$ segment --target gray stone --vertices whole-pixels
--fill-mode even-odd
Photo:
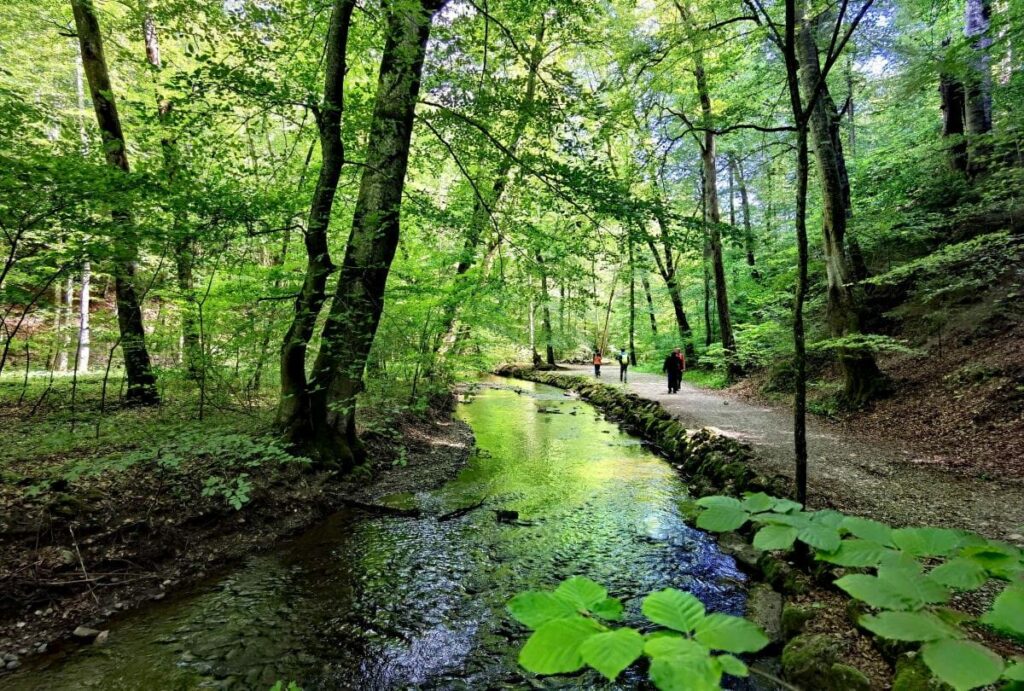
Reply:
[[[78,626],[72,633],[73,637],[80,640],[91,641],[95,639],[100,633],[100,631],[86,626]]]
[[[104,630],[99,633],[95,638],[93,642],[94,645],[101,646],[106,644],[109,638],[109,630]]]
[[[9,672],[19,668],[22,664],[17,660],[13,660],[6,663],[6,668]]]
[[[781,643],[783,639],[782,617],[783,605],[783,600],[781,595],[766,584],[756,584],[749,590],[747,602],[747,618],[759,626],[773,644]]]

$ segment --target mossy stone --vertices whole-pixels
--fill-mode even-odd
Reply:
[[[935,678],[916,652],[902,654],[896,661],[896,673],[892,683],[892,691],[952,691],[951,687]]]
[[[782,616],[782,630],[785,640],[789,640],[802,633],[805,626],[808,621],[813,618],[814,612],[812,608],[789,603],[783,607]]]

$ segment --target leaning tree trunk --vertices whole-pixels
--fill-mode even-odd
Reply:
[[[90,320],[91,280],[91,265],[89,261],[83,261],[81,271],[81,277],[79,311],[78,341],[75,368],[78,373],[87,373],[89,369],[91,338]]]
[[[823,239],[828,288],[827,317],[831,335],[837,338],[861,333],[861,311],[852,286],[854,275],[845,251],[845,237],[847,226],[848,192],[842,155],[834,122],[835,107],[826,84],[822,85],[810,117],[809,126],[822,193]],[[844,398],[847,405],[857,408],[878,393],[884,381],[871,352],[840,347],[838,354],[844,377]],[[801,68],[800,77],[805,97],[818,85],[820,74],[819,57],[812,26],[805,23],[800,29],[797,46]]]
[[[632,236],[627,236],[628,256],[629,284],[629,331],[628,336],[629,346],[629,363],[635,366],[637,363],[635,350],[636,310],[635,287],[636,267],[635,269],[633,242]]]
[[[647,277],[646,271],[641,273],[641,283],[644,290],[648,314],[650,321],[652,335],[657,335],[658,331],[654,305],[649,281]]]
[[[704,127],[704,137],[701,149],[705,183],[704,188],[705,204],[708,223],[708,236],[711,264],[714,277],[716,304],[721,342],[726,354],[728,373],[730,377],[737,375],[739,368],[736,356],[736,345],[732,329],[721,235],[721,217],[717,189],[717,175],[715,134],[712,129],[712,108],[702,56],[697,52],[695,74]]]
[[[314,426],[317,422],[311,413],[311,388],[306,376],[306,360],[307,348],[326,297],[327,278],[334,268],[329,255],[328,230],[335,196],[344,158],[344,146],[341,137],[341,126],[344,107],[344,81],[347,69],[346,54],[349,31],[355,0],[336,0],[332,12],[328,34],[323,101],[316,115],[321,148],[322,164],[312,198],[304,237],[307,261],[303,284],[294,304],[293,318],[282,344],[280,367],[281,394],[277,411],[277,423],[288,440],[301,446],[315,436]]]
[[[688,355],[692,355],[693,346],[690,340],[692,333],[683,305],[676,269],[672,255],[668,227],[663,215],[660,211],[655,218],[659,229],[662,248],[664,255],[663,258],[651,237],[645,233],[645,238],[654,258],[660,274],[666,285],[673,308],[678,331],[681,339],[685,345]]]
[[[130,213],[122,209],[115,209],[111,215],[123,234],[114,242],[114,271],[118,324],[127,382],[127,399],[130,403],[145,405],[158,404],[159,398],[146,344],[141,305],[135,282],[138,257],[138,241]],[[103,50],[101,33],[91,0],[71,0],[83,63],[97,120],[102,135],[107,164],[128,173],[129,166],[122,129],[115,102]]]
[[[322,460],[336,460],[344,470],[363,458],[355,427],[356,397],[363,387],[362,376],[383,310],[386,282],[399,239],[401,202],[409,156],[412,130],[426,48],[434,13],[443,5],[443,0],[422,0],[414,4],[403,0],[389,5],[386,42],[382,58],[363,171],[350,234],[331,309],[323,329],[321,349],[314,364],[310,396],[311,435],[306,444]]]

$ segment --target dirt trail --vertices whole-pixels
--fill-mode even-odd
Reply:
[[[945,472],[923,465],[934,460],[925,459],[902,447],[898,429],[893,430],[888,445],[833,430],[809,418],[808,428],[810,504],[869,516],[898,525],[925,524],[970,529],[988,536],[1024,543],[1024,484],[1020,481],[990,481]],[[628,389],[646,399],[657,401],[690,429],[708,427],[754,446],[764,466],[763,471],[793,476],[793,451],[792,413],[787,409],[756,406],[719,392],[701,389],[684,382],[678,394],[668,394],[663,376],[630,371]],[[601,380],[618,386],[618,366],[604,367]],[[590,366],[569,366],[565,374],[594,374]]]

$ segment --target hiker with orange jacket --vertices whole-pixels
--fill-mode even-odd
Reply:
[[[600,378],[601,374],[602,357],[599,351],[595,351],[593,357],[593,361],[595,377]]]

